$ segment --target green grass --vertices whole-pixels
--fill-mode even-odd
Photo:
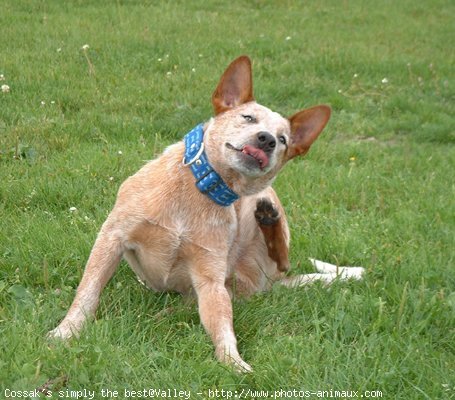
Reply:
[[[209,389],[308,390],[381,390],[386,399],[455,399],[455,213],[454,56],[453,47],[455,7],[451,1],[230,1],[183,1],[142,3],[134,1],[46,1],[4,0],[1,5],[0,71],[11,91],[0,96],[0,399],[5,388],[33,390],[52,378],[50,390],[96,390],[113,390],[155,388],[192,390],[192,398],[207,397]],[[123,264],[103,294],[96,322],[87,326],[80,339],[67,344],[47,343],[44,334],[58,323],[69,306],[97,232],[113,204],[119,183],[167,146],[211,114],[210,96],[223,69],[239,54],[249,54],[254,62],[255,93],[258,101],[285,115],[318,103],[332,104],[333,116],[329,126],[305,160],[293,161],[274,184],[288,213],[292,232],[291,256],[294,272],[312,272],[307,257],[367,267],[366,280],[291,291],[279,288],[245,301],[235,301],[235,326],[242,355],[256,372],[241,377],[215,362],[211,343],[201,326],[195,307],[188,307],[178,295],[150,293],[136,283],[133,273]]]

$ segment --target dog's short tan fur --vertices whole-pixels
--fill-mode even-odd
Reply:
[[[250,60],[245,55],[232,62],[223,75],[212,97],[215,114],[204,126],[204,144],[209,162],[231,189],[241,197],[231,206],[221,207],[197,190],[191,170],[182,163],[184,148],[183,142],[172,145],[158,158],[148,163],[122,184],[114,208],[103,225],[92,250],[74,300],[64,320],[49,335],[54,337],[67,338],[78,334],[88,316],[94,316],[101,292],[123,257],[143,282],[152,289],[159,291],[195,292],[202,323],[214,343],[217,358],[247,372],[252,368],[243,361],[238,352],[234,333],[231,299],[232,290],[245,295],[268,289],[274,281],[281,280],[288,266],[289,231],[284,211],[276,194],[270,186],[278,172],[286,162],[296,156],[305,154],[329,120],[331,110],[326,106],[318,106],[298,113],[288,119],[255,102],[253,96]],[[268,165],[264,168],[248,155],[236,150],[255,142],[259,132],[268,132],[275,138],[276,144],[268,156]],[[254,216],[259,199],[265,199],[280,214],[272,224],[263,224]],[[291,284],[290,278],[284,278],[283,283]],[[254,116],[253,121],[244,116]]]

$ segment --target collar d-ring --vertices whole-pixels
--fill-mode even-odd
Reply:
[[[191,160],[187,161],[185,160],[185,156],[183,157],[182,164],[185,166],[189,166],[199,159],[202,154],[204,151],[204,143],[202,142],[198,151]]]

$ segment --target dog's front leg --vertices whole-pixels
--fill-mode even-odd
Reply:
[[[93,317],[98,305],[101,292],[113,274],[122,257],[121,245],[120,242],[114,235],[108,221],[106,221],[100,232],[89,257],[82,279],[78,287],[75,298],[66,316],[57,327],[48,333],[48,337],[53,338],[67,339],[73,336],[77,336],[82,328],[87,318]]]
[[[238,372],[249,372],[253,370],[241,357],[237,349],[237,341],[234,333],[233,324],[233,315],[231,299],[225,286],[226,264],[227,257],[214,256],[210,254],[205,254],[201,257],[197,257],[197,265],[194,265],[192,272],[193,287],[197,295],[199,312],[202,324],[207,332],[210,336],[215,346],[215,353],[219,361],[232,365]]]

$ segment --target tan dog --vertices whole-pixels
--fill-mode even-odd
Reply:
[[[230,295],[235,288],[236,293],[247,295],[267,289],[277,280],[289,287],[317,280],[331,281],[337,274],[310,274],[284,279],[284,274],[288,269],[289,231],[284,211],[276,194],[270,186],[280,169],[293,157],[305,154],[328,122],[331,108],[323,105],[300,111],[288,119],[255,102],[253,96],[250,58],[242,56],[232,62],[223,75],[212,97],[215,115],[199,129],[203,134],[203,147],[196,146],[197,154],[186,154],[185,142],[180,142],[169,147],[159,158],[148,163],[121,185],[115,206],[103,225],[92,250],[74,300],[66,316],[59,326],[49,333],[50,337],[68,338],[79,333],[87,317],[93,316],[98,305],[101,292],[123,257],[143,282],[152,289],[159,291],[196,292],[202,324],[214,342],[217,359],[231,364],[237,369],[250,371],[251,367],[243,361],[238,352],[233,326],[232,308]],[[232,196],[240,198],[232,204],[217,204],[219,198],[210,197],[210,187],[204,194],[194,184],[200,182],[191,168],[201,168],[203,155],[221,180],[214,186],[226,184],[221,198]]]

